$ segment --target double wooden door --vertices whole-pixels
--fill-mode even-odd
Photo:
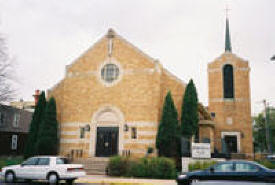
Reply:
[[[96,156],[99,157],[107,157],[111,156],[119,154],[118,153],[118,135],[119,131],[118,127],[97,127],[97,132],[96,151]]]

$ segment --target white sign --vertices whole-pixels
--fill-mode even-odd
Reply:
[[[17,137],[18,139],[17,135],[12,135],[12,139],[11,148],[13,150],[17,150]]]
[[[192,158],[211,158],[211,154],[210,143],[192,143]]]

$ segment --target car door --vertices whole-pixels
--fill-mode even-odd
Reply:
[[[235,176],[236,180],[249,181],[259,181],[258,176],[262,174],[261,173],[260,168],[256,165],[251,163],[245,162],[241,162],[235,162],[235,167],[234,178]]]
[[[33,157],[31,158],[30,158],[21,164],[20,169],[19,167],[16,171],[16,175],[18,178],[27,179],[33,179],[34,174],[35,170],[34,168],[37,162],[38,162],[38,158],[37,157]]]
[[[45,180],[46,178],[47,172],[49,171],[50,165],[49,167],[50,163],[50,158],[48,157],[39,157],[37,162],[35,166],[34,167],[34,173],[33,175],[35,179],[40,179]]]
[[[207,180],[232,180],[232,174],[234,171],[234,163],[232,162],[223,162],[215,165],[211,168],[208,170],[210,170],[209,175]]]

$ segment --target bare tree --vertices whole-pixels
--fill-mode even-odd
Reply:
[[[5,40],[3,36],[1,34],[0,37],[0,103],[6,103],[13,99],[15,95],[15,91],[13,87],[12,88],[12,83],[14,80],[14,73],[12,61],[8,53],[8,48]]]

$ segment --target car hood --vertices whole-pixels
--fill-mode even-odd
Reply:
[[[6,166],[2,169],[15,169],[20,168],[20,165],[12,165],[8,166]]]

